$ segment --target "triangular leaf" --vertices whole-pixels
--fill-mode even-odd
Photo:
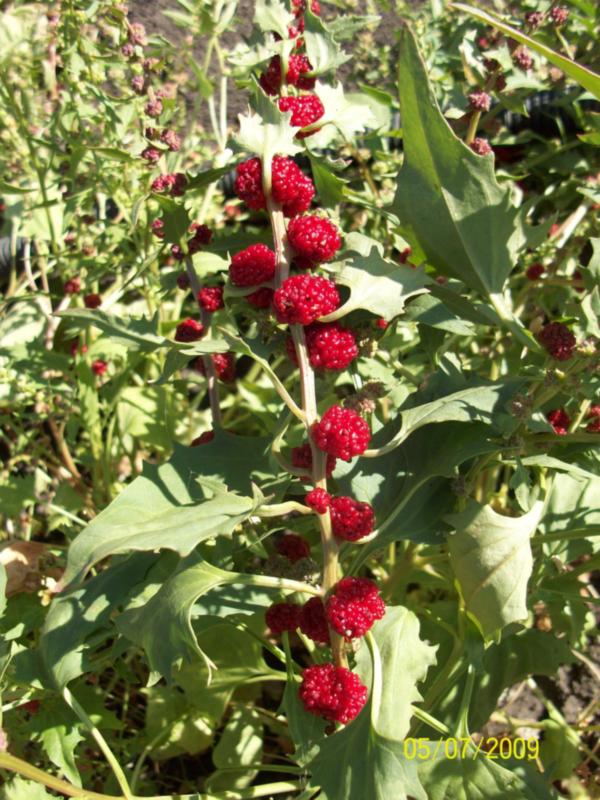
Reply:
[[[526,601],[527,587],[533,564],[530,540],[542,516],[543,502],[538,501],[528,513],[520,517],[509,517],[498,514],[489,506],[483,506],[471,500],[466,509],[460,513],[448,515],[445,519],[456,529],[448,538],[450,560],[461,589],[467,610],[479,624],[484,637],[489,638],[510,623],[525,620],[528,614]]]

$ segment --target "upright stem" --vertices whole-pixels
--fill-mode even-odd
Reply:
[[[326,470],[326,455],[316,447],[310,435],[311,426],[318,420],[317,404],[314,373],[309,361],[304,330],[302,325],[291,325],[290,330],[294,344],[299,368],[302,408],[305,415],[305,423],[312,453],[312,468],[311,475],[314,486],[327,490]],[[288,241],[284,215],[278,204],[274,203],[270,195],[270,170],[265,170],[263,165],[263,187],[267,201],[267,208],[272,228],[276,258],[275,286],[279,287],[288,276],[291,260],[291,254]],[[338,581],[339,563],[337,543],[333,534],[329,509],[326,513],[316,515],[319,523],[323,558],[323,590],[325,594],[331,590]],[[330,637],[334,661],[337,666],[347,666],[343,638],[336,632],[330,628]]]
[[[220,427],[222,423],[222,417],[220,405],[219,392],[216,372],[211,355],[205,355],[202,359],[206,374],[213,427]],[[186,270],[191,287],[199,306],[201,321],[205,328],[209,330],[210,324],[210,314],[200,304],[198,296],[201,286],[190,255],[185,257]]]

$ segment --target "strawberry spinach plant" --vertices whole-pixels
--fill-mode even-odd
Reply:
[[[599,708],[597,696],[598,622],[600,243],[597,159],[600,83],[594,46],[598,10],[584,0],[566,6],[523,2],[494,14],[462,3],[414,8],[369,2],[366,15],[347,2],[255,0],[250,31],[247,4],[230,0],[180,0],[164,13],[173,43],[154,19],[147,29],[123,3],[65,0],[56,4],[12,3],[1,12],[0,31],[2,317],[0,321],[1,506],[0,793],[5,800],[58,797],[207,799],[283,797],[347,800],[595,797]],[[579,680],[574,706],[561,696]]]

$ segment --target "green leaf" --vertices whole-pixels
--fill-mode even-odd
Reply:
[[[141,608],[125,612],[117,621],[117,627],[126,637],[140,646],[145,650],[152,671],[170,680],[174,669],[180,667],[187,661],[196,661],[200,656],[208,666],[213,666],[199,646],[191,622],[192,608],[198,598],[220,585],[234,582],[237,575],[214,567],[195,553],[189,558],[182,560],[177,570],[167,580],[153,597]]]
[[[411,301],[405,311],[404,319],[462,336],[472,336],[476,332],[473,324],[464,320],[453,312],[440,300],[429,294],[424,294]]]
[[[25,188],[13,185],[4,181],[0,180],[0,192],[4,195],[12,195],[25,194],[30,193],[37,190],[34,188]]]
[[[40,784],[33,781],[26,780],[16,775],[8,782],[4,784],[1,790],[1,796],[2,800],[55,800],[56,795],[52,795]]]
[[[543,502],[538,501],[528,513],[520,517],[508,517],[498,514],[489,506],[483,506],[471,500],[463,512],[446,516],[446,520],[455,527],[455,532],[449,535],[448,541],[451,564],[460,586],[467,610],[476,620],[485,638],[489,638],[510,623],[525,620],[528,614],[526,600],[528,581],[532,571],[533,563],[530,540],[540,520],[543,510]]]
[[[231,171],[235,166],[237,162],[233,162],[223,167],[210,169],[194,174],[187,173],[187,178],[186,191],[203,188],[213,183],[223,176]]]
[[[172,198],[158,194],[154,196],[161,209],[161,218],[163,222],[163,230],[165,243],[179,244],[186,237],[191,221],[189,213],[185,208],[182,202],[177,202]]]
[[[320,99],[325,109],[323,116],[318,120],[319,124],[324,126],[321,132],[311,135],[311,144],[312,148],[322,147],[324,142],[332,140],[335,136],[327,130],[331,127],[338,130],[345,140],[351,140],[357,132],[364,131],[367,127],[375,125],[375,119],[370,109],[362,103],[355,103],[345,95],[343,85],[339,82],[333,86],[317,81],[314,91]]]
[[[478,424],[443,423],[438,428],[434,437],[428,429],[420,430],[398,448],[378,459],[359,459],[347,467],[348,472],[337,476],[343,467],[336,469],[336,478],[344,493],[371,504],[375,511],[378,535],[370,542],[363,545],[360,551],[360,560],[363,564],[371,555],[390,542],[406,539],[419,542],[441,543],[443,531],[447,529],[443,519],[443,514],[451,511],[456,499],[445,481],[434,480],[438,476],[453,477],[457,466],[468,460],[497,450],[497,445],[489,442],[485,426]]]
[[[210,454],[206,452],[210,444],[200,448],[187,448],[177,447],[172,458],[161,465],[145,464],[143,474],[137,478],[79,534],[70,547],[64,583],[80,578],[96,563],[107,556],[132,550],[143,551],[161,549],[173,550],[185,557],[202,541],[222,535],[230,536],[234,528],[248,517],[254,508],[255,500],[247,495],[243,497],[225,490],[223,486],[204,475],[204,487],[199,478],[203,474],[202,463],[206,464],[211,475],[220,474],[220,468],[209,462]],[[245,482],[249,488],[250,478],[246,471]],[[225,456],[231,461],[234,455],[229,451]],[[213,494],[215,486],[219,489]]]
[[[308,151],[308,155],[310,159],[312,175],[321,204],[326,208],[332,208],[338,205],[342,200],[344,196],[344,187],[348,182],[338,177],[335,173],[328,165],[327,161]]]
[[[319,17],[313,14],[308,3],[304,16],[305,28],[303,36],[308,58],[315,74],[320,75],[335,69],[342,64],[349,60],[350,56],[344,52],[330,31]]]
[[[239,115],[239,131],[233,142],[240,150],[257,155],[265,163],[270,163],[275,154],[286,155],[295,155],[303,149],[294,138],[300,127],[290,125],[292,111],[282,113],[268,97],[261,92],[256,94],[255,101],[257,113],[250,111],[244,115]]]
[[[295,19],[281,0],[256,0],[254,15],[254,23],[264,32],[277,32],[284,40],[289,38],[288,27],[294,23]]]
[[[80,723],[69,710],[62,698],[48,698],[43,704],[37,714],[27,722],[27,733],[40,742],[48,758],[59,770],[62,775],[74,785],[81,787],[81,779],[76,764],[74,751],[77,746],[84,738],[80,731]]]
[[[496,14],[478,9],[462,3],[451,3],[451,8],[461,11],[488,25],[501,31],[511,38],[529,47],[541,55],[586,89],[600,100],[600,76],[588,68],[558,53],[542,43],[528,36],[503,22]]]
[[[413,704],[422,700],[416,684],[426,679],[428,669],[436,662],[436,649],[420,639],[419,632],[419,621],[416,615],[408,609],[400,606],[388,606],[384,618],[376,622],[372,629],[372,633],[381,656],[383,673],[381,703],[374,728],[378,734],[389,740],[403,740],[408,732],[413,714]],[[363,639],[358,650],[356,670],[365,684],[370,686],[373,676],[372,661],[368,646]]]
[[[399,90],[403,129],[404,162],[399,174],[397,190],[393,208],[407,231],[406,238],[416,240],[431,263],[442,273],[460,279],[485,295],[499,295],[515,262],[516,251],[526,243],[521,211],[511,206],[508,189],[499,186],[495,176],[492,160],[479,157],[455,135],[442,115],[427,77],[427,72],[412,34],[405,26],[400,33]]]
[[[418,762],[418,773],[427,793],[428,800],[471,800],[478,797],[487,800],[550,800],[556,796],[539,775],[521,763],[515,762],[502,766],[486,756],[473,757],[472,752],[467,753],[464,758],[446,758],[444,750],[436,740],[428,743],[433,754],[438,749],[437,757]]]
[[[97,647],[115,632],[110,628],[110,621],[116,608],[125,604],[141,582],[145,580],[150,569],[156,561],[156,554],[137,554],[112,564],[110,568],[89,579],[82,588],[63,591],[54,598],[43,625],[38,651],[41,671],[39,678],[43,685],[61,688],[80,675],[95,668],[90,655],[93,647]],[[103,632],[102,637],[97,636],[99,631]]]
[[[329,800],[366,800],[388,800],[392,798],[400,800],[428,800],[418,777],[416,761],[405,758],[403,741],[383,735],[382,729],[403,737],[406,727],[406,717],[400,714],[400,726],[393,726],[393,709],[386,709],[385,704],[390,698],[386,684],[397,677],[393,671],[398,664],[397,657],[389,648],[394,648],[395,635],[384,625],[379,635],[386,648],[384,654],[388,661],[382,661],[377,642],[372,637],[370,644],[372,663],[370,673],[369,699],[359,716],[342,730],[326,738],[320,743],[318,753],[308,765],[311,775],[311,785],[321,787],[320,797]],[[425,673],[432,653],[421,650],[421,664],[410,664],[414,681]],[[405,686],[411,699],[417,699],[414,685]],[[409,641],[414,642],[414,626],[409,623]],[[404,699],[395,695],[394,707],[400,699],[403,704]],[[404,707],[405,714],[410,714],[409,705]]]
[[[352,39],[355,33],[359,31],[363,31],[369,26],[374,26],[378,24],[380,20],[380,15],[362,15],[340,14],[327,23],[328,29],[333,35],[335,39],[342,41]]]
[[[151,320],[144,318],[130,318],[125,320],[98,309],[71,309],[61,312],[58,316],[71,322],[79,329],[84,329],[90,324],[100,329],[111,339],[116,342],[121,343],[131,349],[147,352],[153,351],[166,344],[166,340],[158,334],[158,315]]]
[[[326,723],[324,719],[308,712],[299,697],[300,679],[295,676],[292,671],[288,670],[288,678],[282,703],[282,709],[285,713],[289,729],[289,733],[295,746],[294,759],[298,764],[304,765],[316,754],[318,743],[323,740]]]
[[[212,759],[217,771],[210,779],[206,788],[211,792],[216,792],[220,790],[244,788],[251,782],[256,774],[256,770],[249,769],[249,765],[260,763],[263,752],[263,738],[264,732],[261,716],[252,708],[239,708],[234,710],[223,731],[219,740],[212,753]],[[228,772],[220,772],[224,767]]]
[[[381,257],[374,246],[367,256],[350,252],[339,270],[334,266],[329,269],[336,272],[336,282],[350,288],[350,297],[338,310],[322,318],[322,321],[331,321],[339,319],[357,309],[363,309],[389,320],[403,312],[406,300],[424,292],[425,286],[429,281],[422,270],[414,270],[403,265],[398,265]]]
[[[498,432],[509,432],[518,424],[509,413],[508,404],[524,383],[518,380],[505,380],[498,382],[469,387],[424,404],[401,410],[401,427],[385,445],[385,449],[389,450],[405,441],[410,435],[423,426],[451,421],[462,422],[483,422],[491,426]],[[376,441],[383,441],[384,433],[379,433]],[[389,427],[397,427],[397,423],[392,423]]]
[[[600,527],[600,510],[597,500],[600,495],[600,477],[592,474],[572,474],[558,473],[553,476],[552,482],[543,517],[539,526],[541,532],[545,533]]]
[[[326,738],[318,755],[308,764],[312,775],[310,784],[321,788],[320,800],[391,800],[428,800],[417,774],[417,762],[406,758],[403,751],[403,743],[395,741],[389,741],[371,729],[368,705],[357,719],[340,732]]]

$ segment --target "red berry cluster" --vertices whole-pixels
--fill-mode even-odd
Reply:
[[[594,433],[600,433],[600,405],[594,405],[589,408],[585,418],[591,420],[586,427],[586,431]]]
[[[289,57],[287,65],[287,71],[285,77],[285,83],[289,86],[293,86],[299,89],[309,91],[313,89],[317,80],[309,75],[312,70],[312,66],[305,55],[294,54]],[[266,93],[270,95],[279,95],[282,83],[282,77],[281,60],[279,56],[273,56],[266,71],[261,74],[259,81],[261,86]]]
[[[564,323],[556,322],[551,322],[543,327],[537,335],[537,339],[553,359],[559,361],[564,361],[571,358],[576,345],[576,340],[574,335]]]
[[[235,379],[236,360],[234,354],[230,353],[217,353],[210,356],[214,367],[217,378],[226,383],[232,383]],[[194,368],[202,375],[206,376],[206,368],[203,356],[194,360]]]
[[[237,197],[252,211],[267,210],[272,217],[275,245],[255,243],[232,255],[228,275],[232,286],[253,290],[245,299],[257,308],[271,307],[277,324],[292,326],[285,341],[289,360],[297,365],[304,346],[310,367],[318,371],[345,370],[359,355],[354,331],[336,321],[319,321],[342,308],[340,289],[330,277],[313,272],[321,265],[332,261],[342,246],[342,235],[337,225],[321,213],[309,213],[316,193],[313,184],[292,158],[275,155],[268,171],[260,158],[250,158],[237,166],[234,187]],[[322,478],[331,476],[338,458],[348,461],[366,451],[370,440],[370,426],[356,411],[335,404],[309,426],[310,442],[291,449],[292,471],[314,484],[305,497],[309,508],[322,517],[322,535],[353,543],[373,532],[375,521],[373,507],[352,497],[330,495]],[[385,612],[385,605],[372,581],[365,578],[346,577],[333,586],[327,582],[321,596],[314,596],[302,605],[286,601],[274,604],[266,611],[266,623],[273,635],[298,631],[320,645],[339,644],[341,636],[347,640],[363,636]],[[283,56],[273,57],[259,79],[264,92],[274,97],[301,139],[317,131],[326,112],[318,95],[310,93],[315,84],[311,63],[305,55],[294,51],[287,59]],[[355,674],[338,664],[323,664],[304,671],[300,695],[307,711],[344,724],[354,718],[366,702],[367,690]],[[274,543],[278,553],[293,564],[311,556],[307,541],[288,532]],[[291,0],[298,25],[291,34],[295,38],[302,29],[306,0]],[[318,465],[326,461],[325,476],[315,467],[313,455],[319,451]],[[288,218],[283,235],[281,213]],[[314,0],[310,5],[314,14],[320,11]]]
[[[291,117],[290,122],[292,126],[299,127],[303,129],[311,126],[311,130],[301,131],[296,134],[296,138],[305,138],[317,132],[321,128],[315,128],[314,125],[325,113],[325,109],[319,97],[315,94],[308,94],[295,97],[291,96],[280,97],[278,104],[279,110],[283,112],[291,112]]]
[[[367,422],[354,411],[335,405],[330,408],[323,416],[320,421],[314,424],[311,431],[312,437],[318,447],[325,452],[346,461],[365,452],[370,440],[370,430]]]
[[[315,193],[314,186],[311,179],[306,176],[291,158],[280,156],[275,156],[272,161],[271,176],[271,195],[274,201],[280,205],[285,215],[291,217],[304,212],[309,209]],[[252,158],[238,165],[234,187],[235,194],[253,210],[266,209],[266,200],[263,189],[263,178],[261,161],[257,158]]]
[[[292,465],[297,468],[306,470],[307,472],[311,472],[313,464],[312,453],[311,447],[309,443],[291,449],[291,457]],[[329,478],[335,469],[337,460],[335,455],[328,454],[326,460],[326,477]]]
[[[308,542],[299,535],[291,533],[287,533],[278,540],[275,546],[278,553],[294,563],[302,559],[310,557],[310,546]]]
[[[308,667],[304,670],[302,682],[300,689],[300,697],[307,711],[330,720],[345,724],[349,722],[359,714],[367,699],[367,689],[362,683],[357,675],[344,667],[337,667],[330,663]]]
[[[571,421],[569,416],[564,409],[556,409],[548,412],[547,411],[546,418],[553,428],[555,433],[559,435],[567,435]]]

